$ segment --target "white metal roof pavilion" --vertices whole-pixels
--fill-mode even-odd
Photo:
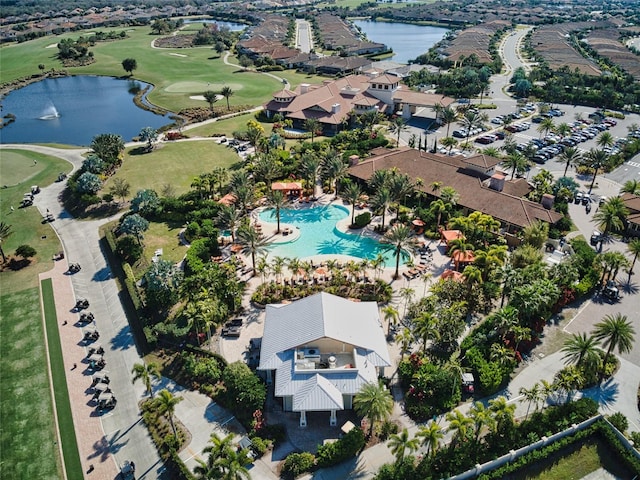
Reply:
[[[275,395],[282,398],[284,411],[297,411],[301,412],[300,425],[306,426],[305,411],[331,411],[331,425],[336,423],[335,411],[352,408],[352,398],[366,382],[375,382],[385,367],[391,364],[376,302],[355,302],[322,292],[285,305],[267,305],[265,325],[261,348],[259,370],[266,371],[268,384],[272,382],[272,375],[275,371]]]

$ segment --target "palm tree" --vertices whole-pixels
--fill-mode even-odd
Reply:
[[[437,215],[437,229],[441,226],[442,214],[448,212],[450,209],[452,207],[441,199],[437,199],[431,203],[429,208],[430,212]]]
[[[407,130],[407,123],[405,119],[401,117],[394,117],[390,122],[389,127],[389,131],[393,134],[397,134],[397,145],[399,148],[399,142],[401,133]]]
[[[425,426],[421,426],[415,436],[422,438],[421,445],[425,447],[432,458],[435,455],[444,436],[442,429],[435,421],[431,421]]]
[[[464,415],[457,408],[452,412],[446,412],[445,418],[449,423],[448,429],[455,432],[454,438],[449,447],[452,448],[459,443],[463,441],[467,438],[469,430],[474,424],[474,420],[471,418]]]
[[[486,113],[480,113],[473,111],[469,111],[465,113],[460,122],[463,128],[467,130],[466,141],[467,145],[472,130],[481,127],[488,117]]]
[[[541,137],[547,134],[555,129],[555,125],[552,118],[549,117],[544,119],[540,123],[537,128],[537,131],[541,134],[540,137]]]
[[[596,223],[603,231],[603,235],[606,236],[611,231],[617,231],[624,228],[626,218],[629,213],[629,211],[620,197],[613,197],[606,200],[605,202],[594,215],[593,219]]]
[[[176,405],[182,401],[184,397],[174,396],[168,389],[163,389],[158,393],[158,397],[154,400],[154,404],[159,414],[167,416],[171,425],[175,437],[177,440],[177,433],[174,422],[173,417]]]
[[[565,163],[565,168],[563,176],[566,176],[569,167],[578,165],[582,160],[582,154],[579,149],[575,147],[569,146],[560,155],[559,159]]]
[[[602,321],[598,323],[594,326],[593,335],[607,350],[603,360],[600,378],[602,381],[608,360],[613,350],[617,348],[619,354],[627,353],[631,351],[634,342],[635,330],[631,322],[628,321],[626,316],[618,313],[613,316],[609,315],[605,316]]]
[[[525,418],[525,420],[528,416],[530,409],[532,403],[536,405],[536,412],[537,410],[538,403],[541,399],[541,394],[542,394],[540,385],[536,383],[529,389],[522,387],[520,388],[519,393],[523,398],[523,401],[528,401],[528,406]]]
[[[134,383],[138,380],[142,380],[147,392],[152,399],[153,397],[152,378],[159,380],[161,376],[159,369],[159,365],[156,363],[150,362],[146,364],[142,363],[136,363],[134,364],[131,372],[134,376],[131,383]]]
[[[307,182],[307,187],[311,189],[313,193],[311,198],[315,199],[316,198],[315,194],[319,168],[321,163],[320,158],[314,154],[307,153],[303,155],[300,166],[302,175]]]
[[[198,466],[194,470],[199,479],[214,480],[239,480],[243,479],[250,480],[251,476],[245,466],[251,463],[247,449],[237,450],[233,444],[233,434],[228,434],[225,438],[220,438],[215,432],[210,435],[210,444],[206,446],[203,452],[208,454],[207,463],[200,461]]]
[[[591,148],[585,155],[585,158],[588,162],[589,166],[594,169],[594,173],[589,189],[588,193],[590,194],[593,188],[598,171],[605,163],[607,161],[608,157],[607,153],[603,150],[599,149],[595,149]]]
[[[607,131],[603,131],[598,137],[596,141],[597,146],[604,148],[613,146],[615,142],[615,139],[611,133]]]
[[[450,124],[455,122],[458,118],[458,114],[455,110],[450,107],[445,107],[441,112],[440,118],[442,123],[446,125],[447,127],[446,133],[445,137],[449,137]]]
[[[230,231],[232,239],[232,242],[235,242],[235,233],[238,226],[242,217],[242,213],[233,206],[229,205],[222,205],[218,213],[217,220],[219,224]]]
[[[269,200],[270,205],[275,209],[276,218],[277,222],[277,227],[276,234],[280,233],[280,214],[281,210],[284,206],[286,204],[286,200],[285,196],[281,190],[272,190]]]
[[[213,112],[213,107],[214,103],[218,100],[218,94],[215,93],[217,92],[212,91],[208,90],[210,91],[204,91],[203,96],[208,103],[209,103],[212,114]]]
[[[572,337],[566,340],[561,350],[564,354],[563,359],[566,364],[574,364],[579,367],[583,367],[587,370],[592,371],[599,371],[601,359],[599,354],[599,350],[597,346],[597,339],[593,336],[588,336],[584,333],[573,334]]]
[[[397,309],[391,305],[387,305],[381,310],[384,316],[384,320],[388,322],[388,326],[387,335],[389,338],[391,327],[396,325],[397,321],[398,321],[399,313]]]
[[[413,320],[413,333],[416,338],[422,341],[422,347],[423,351],[426,351],[426,345],[429,340],[440,340],[440,334],[436,318],[432,312],[423,312],[418,317]]]
[[[503,395],[489,401],[489,409],[493,412],[496,422],[495,427],[495,431],[503,430],[501,429],[509,424],[513,424],[516,405],[507,403],[507,400]]]
[[[13,232],[12,230],[12,226],[4,222],[0,222],[0,254],[2,257],[4,264],[6,261],[6,257],[4,252],[2,248],[2,244],[7,238],[11,236]]]
[[[412,343],[414,338],[411,330],[406,326],[402,331],[396,334],[395,341],[400,344],[401,348],[401,360],[403,360],[405,352],[409,351],[409,347],[410,347]]]
[[[419,445],[419,440],[415,437],[410,439],[409,436],[408,429],[404,428],[399,434],[395,434],[391,436],[388,443],[389,447],[396,458],[396,464],[401,463],[404,458],[406,450],[409,450],[410,454],[416,451]]]
[[[565,122],[563,122],[556,126],[554,131],[563,138],[571,134],[572,130],[571,126],[570,126]]]
[[[629,282],[637,259],[640,254],[640,238],[635,238],[630,241],[627,247],[629,253],[633,254],[633,259],[630,267],[628,272],[629,276]]]
[[[385,224],[386,213],[392,200],[390,191],[387,187],[383,187],[378,189],[375,194],[371,200],[371,205],[373,209],[376,213],[381,211],[382,217],[381,228],[384,232]]]
[[[486,426],[491,428],[495,422],[495,419],[493,418],[491,410],[486,407],[482,402],[476,401],[470,409],[470,416],[473,420],[475,424],[475,436],[474,441],[477,443],[483,428]]]
[[[374,424],[387,418],[392,412],[394,403],[391,394],[381,382],[376,383],[368,382],[363,385],[358,393],[354,396],[353,405],[356,412],[359,416],[368,418],[370,423],[369,436],[373,434]]]
[[[348,167],[345,163],[340,155],[331,150],[323,160],[321,166],[321,171],[323,180],[328,181],[335,189],[335,198],[337,200],[340,181],[347,175]]]
[[[458,142],[455,138],[451,137],[445,137],[440,139],[440,143],[441,143],[443,147],[448,148],[449,152],[450,153],[453,148],[454,147],[458,145]]]
[[[321,126],[320,122],[316,119],[311,118],[304,120],[303,125],[304,129],[310,133],[311,135],[311,142],[314,143],[315,136],[317,135],[319,130],[320,130]]]
[[[238,229],[238,239],[243,248],[242,252],[245,254],[250,254],[252,260],[253,274],[255,274],[256,263],[255,259],[256,255],[264,252],[268,243],[254,227],[249,225],[244,225]]]
[[[435,181],[430,184],[431,190],[434,194],[438,194],[436,193],[442,188],[443,184],[443,183],[439,181]]]
[[[528,161],[521,153],[516,151],[512,154],[509,154],[506,159],[502,162],[506,169],[512,169],[511,178],[512,180],[516,173],[521,174],[525,171],[528,165]]]
[[[225,86],[221,89],[220,93],[226,100],[227,105],[227,109],[230,110],[229,99],[234,93],[234,91],[229,86]]]
[[[356,183],[350,183],[346,188],[344,192],[343,191],[343,196],[344,200],[351,204],[352,208],[351,225],[353,225],[355,220],[355,212],[356,204],[362,193],[360,186]]]
[[[456,190],[450,186],[444,186],[440,191],[440,199],[454,207],[456,206],[460,196]]]
[[[388,250],[392,250],[396,259],[396,267],[393,279],[399,279],[399,270],[400,260],[403,250],[407,250],[412,252],[417,248],[417,243],[412,231],[408,226],[400,224],[385,233],[384,237],[382,238],[381,243],[388,245]]]
[[[625,182],[623,186],[620,190],[621,195],[623,193],[640,194],[640,181],[636,179],[632,179]]]

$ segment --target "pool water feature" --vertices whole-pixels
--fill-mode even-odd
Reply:
[[[309,257],[319,255],[345,255],[362,259],[374,260],[381,253],[385,259],[385,267],[395,267],[395,255],[387,250],[386,246],[375,240],[364,235],[358,229],[351,233],[342,232],[336,228],[336,223],[350,216],[350,211],[345,207],[333,205],[301,209],[280,209],[280,225],[286,225],[296,227],[300,230],[300,236],[291,242],[275,243],[268,247],[269,256],[303,259]],[[277,223],[274,209],[266,209],[259,214],[260,222]],[[407,259],[403,257],[402,262]]]

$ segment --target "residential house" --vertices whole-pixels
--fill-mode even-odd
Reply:
[[[300,412],[300,427],[307,426],[306,412],[330,412],[330,425],[337,425],[336,411],[352,409],[354,397],[366,383],[377,381],[391,363],[377,304],[373,302],[356,302],[323,292],[287,304],[267,305],[258,370],[266,373],[267,384],[274,384],[274,395],[282,400],[283,411]]]

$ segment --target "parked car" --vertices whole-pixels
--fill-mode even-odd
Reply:
[[[468,133],[464,130],[454,130],[452,133],[453,137],[460,138],[466,138],[467,134]]]

